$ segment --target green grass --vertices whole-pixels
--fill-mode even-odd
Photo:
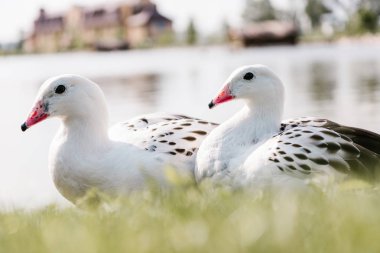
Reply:
[[[51,206],[39,210],[2,212],[0,216],[0,252],[82,252],[236,252],[380,252],[380,189],[369,187],[358,189],[339,189],[328,194],[317,191],[311,191],[307,193],[262,191],[240,190],[232,190],[205,185],[201,187],[190,185],[181,185],[165,191],[161,191],[153,189],[134,193],[126,199],[114,201],[96,208],[92,207],[97,201],[97,194],[91,193],[83,203],[87,204],[86,210],[71,207],[63,209]]]

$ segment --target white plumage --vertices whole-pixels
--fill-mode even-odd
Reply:
[[[168,165],[176,168],[181,172],[193,175],[195,163],[195,155],[201,142],[216,124],[181,115],[174,115],[163,113],[144,115],[116,125],[108,133],[108,114],[105,99],[102,91],[96,84],[85,78],[74,75],[63,75],[47,80],[41,87],[34,106],[27,120],[22,127],[24,131],[33,125],[49,117],[59,117],[63,123],[53,141],[51,146],[49,158],[49,165],[55,185],[62,195],[74,203],[90,189],[95,188],[109,194],[119,194],[143,187],[146,180],[151,178],[165,185],[166,180],[164,170]]]
[[[196,175],[199,181],[206,178],[233,184],[240,184],[251,183],[257,185],[303,185],[312,180],[317,180],[324,185],[343,180],[352,175],[368,180],[375,180],[378,176],[380,168],[380,135],[361,129],[343,126],[328,120],[315,118],[301,118],[281,122],[284,98],[284,88],[279,78],[265,66],[254,65],[240,68],[231,75],[217,97],[210,103],[210,107],[235,98],[243,99],[246,105],[241,111],[211,132],[201,145],[197,157],[197,164]]]

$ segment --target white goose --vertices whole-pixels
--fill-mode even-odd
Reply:
[[[51,145],[49,159],[49,165],[56,187],[63,196],[73,202],[84,195],[89,188],[96,188],[109,194],[127,193],[131,190],[142,187],[146,178],[153,178],[161,183],[165,183],[164,169],[167,165],[171,165],[181,171],[193,174],[195,163],[195,155],[201,142],[216,124],[189,117],[162,113],[138,116],[130,121],[119,123],[108,132],[108,114],[104,95],[98,85],[83,77],[75,75],[62,75],[48,80],[41,86],[34,106],[26,121],[22,126],[23,131],[46,118],[57,117],[61,119],[63,123]]]
[[[319,182],[324,186],[333,182],[338,182],[344,179],[349,175],[355,175],[370,180],[376,179],[380,171],[380,135],[357,128],[343,126],[325,119],[311,118],[302,118],[289,120],[281,122],[284,100],[284,87],[279,78],[270,70],[262,64],[238,68],[228,79],[217,97],[209,103],[209,108],[235,98],[244,100],[246,106],[231,118],[213,130],[202,143],[197,155],[196,178],[200,180],[207,177],[218,181],[242,184],[246,183],[280,185],[284,184],[300,186],[310,181]]]

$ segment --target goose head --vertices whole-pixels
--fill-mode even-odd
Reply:
[[[209,104],[210,109],[219,104],[235,99],[242,99],[250,106],[277,105],[282,108],[284,93],[284,88],[282,83],[278,77],[267,67],[263,65],[250,65],[241,67],[234,71],[228,78],[218,94]]]
[[[32,126],[46,119],[53,117],[57,117],[63,120],[78,119],[85,119],[89,117],[97,117],[104,118],[107,114],[104,95],[99,86],[87,78],[77,75],[61,75],[49,79],[44,82],[40,88],[31,111],[25,122],[21,126],[22,131],[25,131]]]

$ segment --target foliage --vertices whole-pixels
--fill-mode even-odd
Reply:
[[[378,16],[375,12],[368,9],[360,9],[359,12],[360,27],[364,30],[371,32],[373,32],[373,33],[377,31],[378,21]]]
[[[18,210],[0,213],[0,252],[56,252],[217,252],[379,252],[380,218],[379,211],[380,191],[371,187],[358,189],[349,185],[327,193],[316,191],[302,192],[298,191],[244,190],[233,190],[220,187],[212,187],[206,183],[199,187],[189,184],[180,185],[168,190],[159,190],[155,188],[131,194],[128,198],[111,201],[95,208],[100,196],[93,193],[83,201],[90,203],[86,211],[75,208],[60,209],[53,206],[33,211]]]
[[[371,9],[362,8],[358,10],[358,12],[351,19],[348,25],[348,32],[352,34],[360,34],[368,32],[374,33],[377,32],[378,26],[378,15],[375,11]]]
[[[186,40],[187,44],[192,45],[196,44],[198,39],[198,33],[194,23],[194,21],[192,18],[189,22],[186,33]]]
[[[271,0],[246,0],[245,8],[244,9],[243,18],[247,23],[264,21],[268,20],[272,20],[276,19],[275,14],[275,10],[272,5],[270,1]]]
[[[222,40],[223,42],[227,42],[231,41],[231,33],[230,35],[231,29],[230,25],[227,20],[223,20],[222,27],[222,32],[221,30],[222,36]]]
[[[335,17],[330,18],[337,20],[337,24],[331,23],[338,30],[343,31],[347,34],[362,34],[368,32],[375,33],[378,29],[378,23],[380,12],[380,1],[376,0],[345,1],[341,0],[308,0],[305,11],[309,18],[314,29],[318,28],[321,24],[321,19],[324,14],[330,14]],[[348,18],[345,22],[341,17],[338,17],[337,13],[340,13]]]
[[[308,0],[307,3],[305,10],[305,11],[309,18],[311,23],[312,27],[315,28],[320,26],[321,18],[322,15],[330,12],[330,10],[324,5],[323,1],[319,0]]]

